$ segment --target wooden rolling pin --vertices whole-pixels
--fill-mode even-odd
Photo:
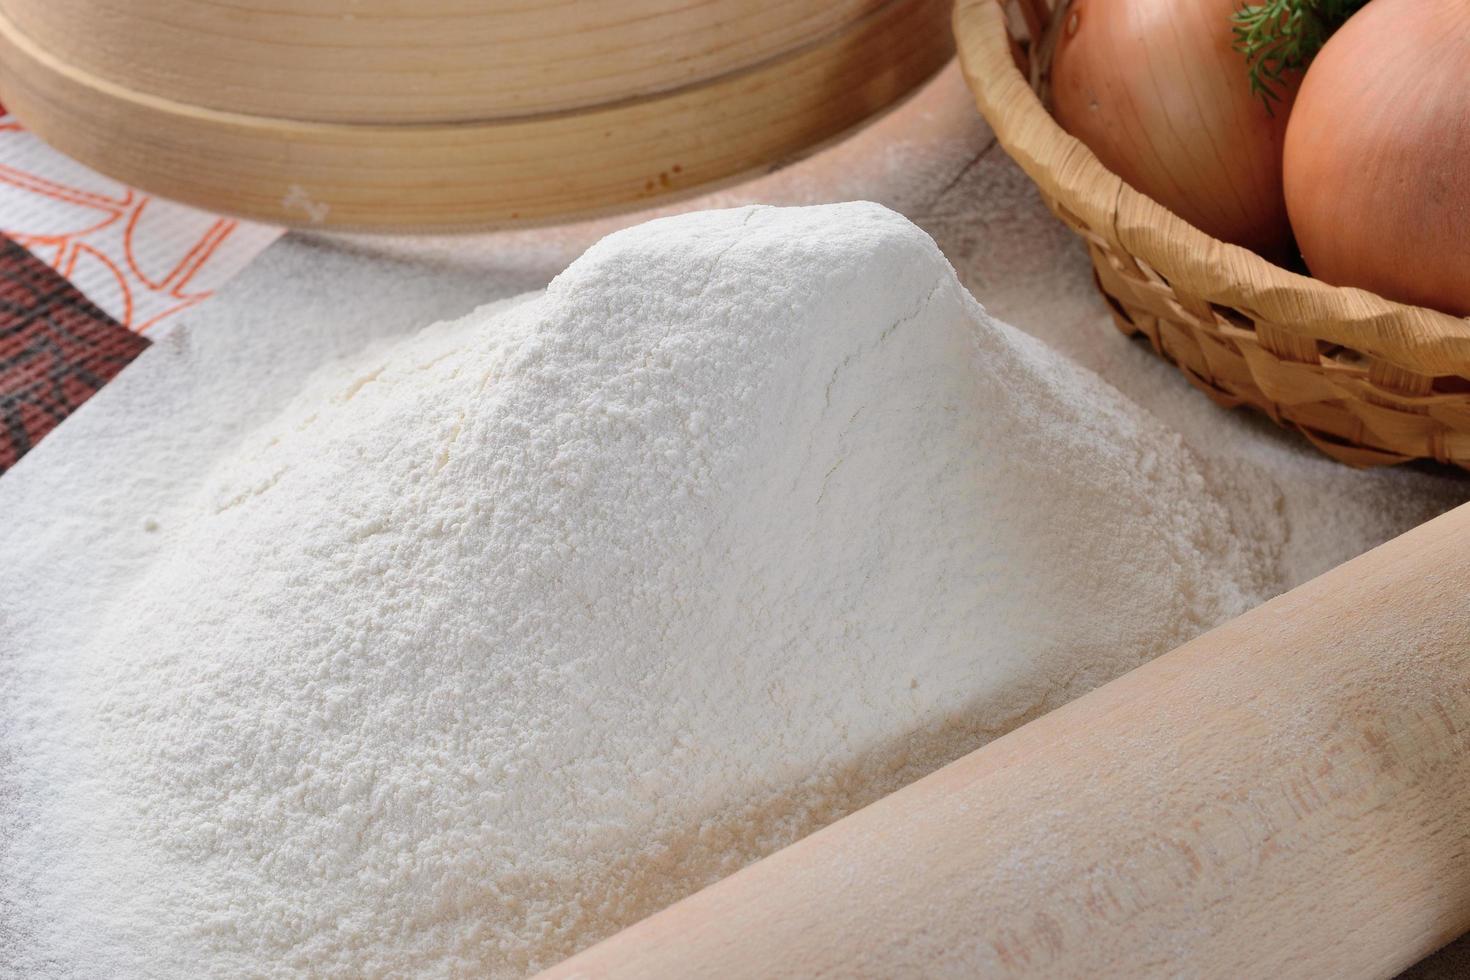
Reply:
[[[1470,927],[1470,511],[1469,504],[1332,571],[620,933],[544,974],[556,978],[904,977],[909,976],[1323,978],[1390,977]]]

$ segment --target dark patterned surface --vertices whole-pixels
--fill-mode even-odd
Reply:
[[[148,346],[148,340],[126,329],[83,297],[67,280],[23,248],[0,235],[0,473],[11,466],[51,430]]]

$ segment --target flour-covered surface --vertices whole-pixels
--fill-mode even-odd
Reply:
[[[180,515],[198,495],[205,477],[253,429],[282,413],[318,363],[431,321],[461,314],[488,300],[538,287],[612,224],[442,242],[281,242],[165,342],[157,344],[0,481],[0,551],[8,570],[0,592],[0,659],[75,657],[98,627],[98,614],[133,586],[170,543]],[[1144,349],[1118,336],[1090,285],[1085,255],[1044,209],[974,116],[957,75],[950,70],[915,101],[852,141],[796,168],[719,196],[722,204],[748,199],[785,203],[867,197],[895,205],[927,229],[987,307],[1098,371],[1165,426],[1179,431],[1207,481],[1221,491],[1238,524],[1273,529],[1264,545],[1278,556],[1281,583],[1291,585],[1470,496],[1458,476],[1414,470],[1355,472],[1321,459],[1300,441],[1242,414],[1220,412]],[[21,826],[10,714],[0,713],[0,840],[14,842]],[[23,934],[37,907],[21,881],[0,886],[0,949],[35,947],[38,937]],[[27,960],[23,971],[0,954],[0,975],[62,975],[61,961]],[[1460,976],[1451,957],[1420,967],[1423,977]],[[60,872],[48,887],[76,886]],[[15,693],[8,679],[0,680],[0,699]]]

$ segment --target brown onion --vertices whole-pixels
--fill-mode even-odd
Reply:
[[[1288,254],[1291,236],[1281,181],[1282,150],[1293,85],[1283,85],[1283,99],[1271,112],[1251,90],[1245,57],[1233,49],[1232,17],[1240,0],[1075,0],[1064,24],[1052,66],[1051,79],[1054,114],[1063,127],[1086,144],[1111,171],[1206,233],[1277,259]]]
[[[1332,284],[1358,286],[1392,299],[1435,308],[1457,315],[1470,315],[1470,0],[1373,0],[1330,39],[1307,72],[1288,131],[1285,161],[1286,194],[1293,226],[1312,274]]]

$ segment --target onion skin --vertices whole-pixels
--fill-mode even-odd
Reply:
[[[1470,0],[1374,0],[1334,34],[1308,70],[1288,131],[1284,169],[1290,215],[1307,264],[1315,276],[1331,284],[1357,286],[1394,300],[1434,308],[1458,316],[1470,316]]]
[[[1053,111],[1061,126],[1088,146],[1103,164],[1134,187],[1208,234],[1280,261],[1291,254],[1291,237],[1281,177],[1284,134],[1297,78],[1284,85],[1283,97],[1270,112],[1250,87],[1246,58],[1233,49],[1232,16],[1241,0],[1074,0],[1058,44],[1051,70]]]

